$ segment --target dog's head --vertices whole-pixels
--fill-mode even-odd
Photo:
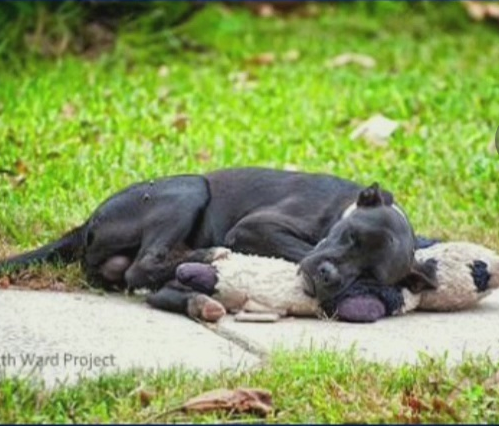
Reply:
[[[321,301],[338,295],[353,283],[363,279],[386,285],[400,284],[416,291],[435,287],[434,272],[429,265],[417,263],[414,256],[416,240],[413,230],[404,212],[394,203],[391,194],[381,191],[376,183],[360,192],[356,202],[345,210],[341,218],[330,230],[328,234],[300,264],[300,272],[304,278],[305,291],[308,295],[317,297]]]

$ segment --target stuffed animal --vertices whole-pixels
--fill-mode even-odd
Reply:
[[[264,318],[273,320],[287,316],[332,317],[339,320],[351,322],[373,322],[383,317],[403,314],[413,310],[426,311],[454,311],[470,308],[499,287],[499,255],[487,248],[477,244],[461,242],[441,242],[416,250],[416,260],[433,262],[436,270],[437,289],[412,292],[406,288],[382,285],[370,282],[359,282],[352,285],[343,293],[326,306],[320,306],[317,300],[306,295],[303,290],[303,283],[296,264],[280,259],[238,254],[224,248],[214,249],[218,251],[211,265],[196,263],[184,263],[177,268],[177,281],[203,294],[201,300],[209,309],[199,309],[192,315],[208,321],[216,321],[227,312],[237,313],[236,319],[258,321]],[[216,315],[203,316],[202,312],[216,312]],[[264,316],[247,315],[247,313],[272,314]],[[149,304],[154,305],[153,299],[148,299]]]

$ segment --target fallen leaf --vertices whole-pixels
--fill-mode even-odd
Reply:
[[[325,63],[328,68],[335,68],[345,66],[351,64],[356,64],[365,68],[373,68],[377,65],[375,59],[367,55],[360,54],[354,53],[347,53],[336,56]]]
[[[271,4],[267,3],[262,3],[257,7],[256,12],[258,16],[266,18],[272,17],[276,15],[275,9]]]
[[[12,186],[14,187],[18,187],[25,183],[27,178],[25,175],[17,175],[19,176],[10,177],[9,180]]]
[[[372,117],[358,126],[351,134],[350,138],[354,140],[361,138],[374,145],[381,146],[386,146],[388,139],[400,125],[396,122],[379,114]]]
[[[158,76],[163,77],[163,78],[166,77],[170,74],[170,71],[168,67],[164,65],[163,65],[159,67],[158,72]]]
[[[218,389],[207,392],[190,399],[182,405],[181,410],[185,412],[198,412],[203,413],[220,410],[238,413],[252,413],[261,416],[267,416],[272,410],[272,396],[269,391],[262,389],[239,388],[234,390],[224,389]]]
[[[26,164],[21,160],[17,160],[15,164],[15,169],[17,174],[20,175],[24,175],[28,174],[28,168]]]
[[[464,6],[468,14],[473,20],[478,21],[482,21],[486,16],[486,8],[480,3],[482,2],[470,1],[463,1],[462,3]]]
[[[499,4],[495,3],[490,3],[486,5],[487,13],[488,17],[495,19],[499,19]]]
[[[447,402],[438,397],[434,397],[432,403],[433,411],[439,413],[443,412],[447,414],[451,417],[452,417],[455,422],[460,423],[462,420],[453,407]]]
[[[482,21],[488,18],[495,20],[499,20],[499,5],[496,3],[487,2],[479,1],[461,1],[466,10],[470,18],[476,21]]]
[[[483,387],[486,389],[495,389],[497,390],[499,383],[499,372],[496,372],[495,374],[488,378],[483,382]]]
[[[254,89],[257,85],[256,77],[248,72],[237,72],[229,75],[229,79],[234,85],[234,90],[249,90]]]
[[[246,60],[246,63],[254,65],[265,66],[269,65],[275,62],[276,57],[274,53],[270,52],[265,52],[267,53],[262,53],[254,56]]]
[[[65,103],[67,104],[63,105],[61,112],[62,117],[65,119],[69,120],[74,118],[76,114],[76,108],[74,104],[70,103]]]
[[[202,163],[205,163],[210,161],[212,156],[210,152],[206,150],[199,150],[195,155],[196,160],[197,160]]]
[[[188,116],[185,114],[180,113],[175,116],[172,122],[172,126],[178,131],[180,132],[184,132],[186,130],[189,120]]]
[[[9,277],[5,276],[1,278],[0,279],[0,288],[2,289],[6,289],[10,287],[11,283]]]
[[[150,405],[155,395],[153,392],[143,389],[142,389],[138,392],[139,400],[140,402],[142,407],[146,407]]]
[[[290,50],[286,52],[285,52],[283,56],[283,60],[287,62],[296,62],[300,57],[300,52],[297,50]]]

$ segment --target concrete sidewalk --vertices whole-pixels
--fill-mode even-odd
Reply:
[[[304,348],[349,349],[353,344],[364,358],[394,362],[415,362],[420,350],[430,354],[448,354],[449,361],[460,361],[464,353],[481,354],[488,353],[493,359],[499,359],[499,291],[486,299],[474,310],[460,313],[446,314],[415,313],[402,317],[385,319],[374,324],[352,324],[306,319],[287,319],[271,324],[233,322],[233,317],[226,317],[219,324],[206,327],[181,316],[153,310],[144,304],[121,296],[10,290],[2,290],[0,295],[0,369],[7,374],[33,374],[44,379],[49,386],[61,381],[74,382],[80,376],[91,376],[136,367],[147,369],[164,369],[177,364],[204,372],[218,371],[222,369],[246,369],[261,365],[261,356],[276,348]]]
[[[0,294],[0,366],[8,374],[35,375],[42,378],[50,386],[59,381],[73,382],[80,376],[94,376],[135,367],[147,369],[166,368],[179,365],[205,372],[218,371],[225,368],[238,369],[254,366],[260,362],[259,358],[242,350],[235,344],[215,334],[203,326],[181,316],[157,311],[121,296],[99,296],[90,294],[3,290]]]
[[[274,324],[264,323],[238,323],[231,317],[224,318],[218,326],[221,331],[231,336],[243,338],[261,351],[269,351],[276,348],[315,348],[347,350],[354,345],[358,354],[370,360],[387,361],[394,364],[405,362],[413,363],[417,361],[419,352],[424,352],[430,355],[441,355],[446,354],[450,363],[460,362],[465,354],[487,354],[493,359],[499,360],[499,291],[484,300],[472,310],[463,312],[449,313],[438,313],[416,312],[399,317],[387,318],[372,324],[357,324],[289,318]]]

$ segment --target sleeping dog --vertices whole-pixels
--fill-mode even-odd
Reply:
[[[360,279],[373,280],[387,284],[422,282],[430,289],[434,284],[429,266],[418,263],[414,256],[416,242],[413,230],[406,215],[394,202],[392,194],[379,188],[377,184],[366,187],[331,175],[284,171],[259,168],[242,168],[216,171],[203,175],[179,175],[135,184],[112,196],[99,206],[86,222],[55,241],[38,249],[0,262],[0,273],[20,269],[37,262],[68,262],[81,261],[90,282],[108,289],[132,289],[142,287],[156,290],[174,277],[176,268],[181,262],[207,260],[205,248],[223,246],[242,253],[277,257],[300,264],[300,269],[306,280],[306,293],[322,301]],[[188,300],[185,292],[173,290],[169,296],[172,309],[183,310]]]

